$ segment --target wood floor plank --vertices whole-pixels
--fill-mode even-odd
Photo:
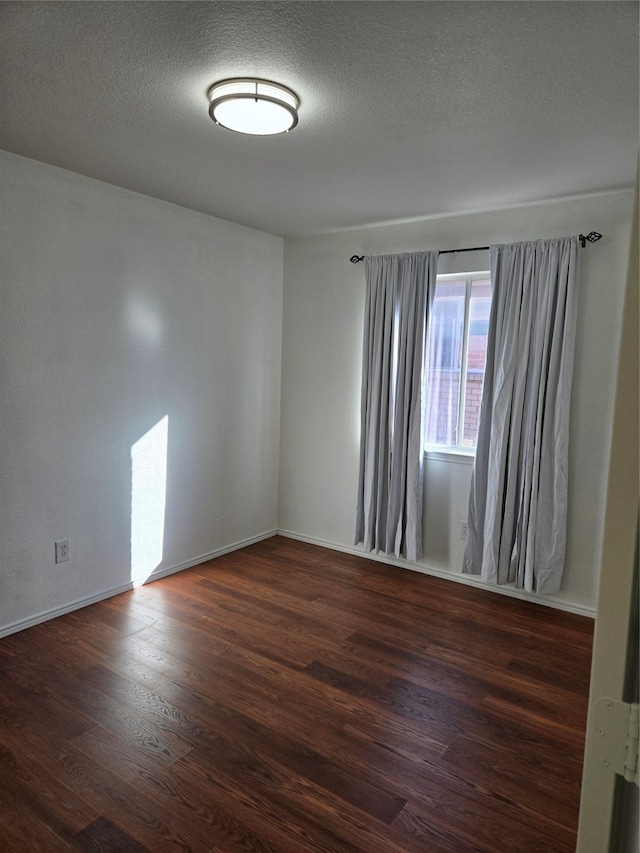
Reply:
[[[40,760],[58,774],[63,783],[81,797],[88,806],[118,826],[148,850],[160,853],[188,852],[207,853],[214,841],[203,841],[197,834],[192,832],[190,824],[179,820],[167,809],[129,784],[120,776],[99,765],[71,743],[60,743],[52,744],[25,727],[21,732],[18,740],[20,748],[31,750],[31,756],[40,756]]]
[[[198,772],[217,789],[217,796],[231,796],[230,809],[236,808],[256,832],[264,832],[266,826],[277,842],[277,849],[296,852],[302,849],[320,853],[350,853],[367,853],[374,850],[383,850],[387,853],[406,853],[404,842],[393,827],[383,823],[357,808],[350,808],[346,802],[323,786],[319,787],[276,763],[255,763],[215,779],[196,752],[186,758],[176,769],[179,773],[185,768],[191,778],[191,771],[184,765],[192,760],[199,762]],[[421,843],[412,849],[412,853],[444,853],[444,849],[437,845]]]
[[[60,783],[59,776],[54,776],[43,768],[36,759],[13,749],[8,749],[3,738],[0,742],[0,790],[2,790],[2,810],[15,815],[31,815],[31,821],[37,826],[45,826],[55,834],[59,842],[65,840],[70,843],[73,836],[89,822],[97,817],[97,813],[67,786]]]
[[[209,656],[209,649],[226,648],[230,643],[267,653],[276,660],[281,660],[286,664],[303,665],[309,662],[308,654],[291,641],[291,633],[284,628],[277,630],[263,631],[258,637],[255,633],[255,618],[247,618],[224,609],[220,609],[205,616],[199,616],[196,624],[200,626],[197,632],[190,630],[180,621],[164,616],[161,625],[151,626],[135,636],[138,641],[154,641],[161,650],[168,650],[176,656],[188,661],[193,660],[200,652],[203,657]]]
[[[118,853],[144,853],[145,848],[114,824],[101,816],[77,834],[75,839],[83,853],[101,853],[106,850],[118,851]]]
[[[205,757],[194,753],[176,766],[176,773],[181,774],[183,779],[198,780],[206,796],[222,804],[237,822],[247,826],[252,835],[262,839],[269,850],[274,849],[282,853],[334,853],[335,849],[348,853],[364,853],[361,847],[351,844],[345,837],[337,838],[306,814],[298,814],[282,803],[277,776],[269,775],[266,782],[269,790],[266,795],[258,777],[250,767],[237,767],[232,774],[224,766],[221,773],[216,764],[209,764]]]
[[[79,667],[90,665],[95,662],[99,655],[95,650],[86,647],[79,637],[75,643],[66,641],[71,635],[61,630],[60,620],[51,620],[47,623],[42,623],[24,631],[3,638],[0,642],[0,668],[5,661],[19,660],[25,655],[29,654],[45,663],[55,664],[66,651],[70,652],[65,657],[65,664],[70,669],[74,666],[76,661],[80,659]]]
[[[455,740],[447,749],[441,758],[442,762],[459,770],[460,774],[474,779],[477,784],[502,796],[507,797],[543,819],[566,830],[571,830],[575,820],[575,805],[580,793],[581,765],[576,760],[571,767],[571,775],[565,774],[562,784],[557,784],[558,779],[540,772],[523,776],[521,765],[513,762],[511,757],[500,750],[475,741],[463,736]]]
[[[56,675],[56,682],[50,686],[50,691],[56,691],[96,724],[100,724],[112,730],[120,737],[134,748],[164,763],[171,763],[189,751],[193,747],[178,735],[161,731],[158,727],[141,716],[133,713],[120,703],[112,699],[100,690],[85,684],[79,677],[66,675],[61,672]]]
[[[527,696],[538,698],[542,697],[549,703],[564,711],[569,706],[573,704],[584,714],[588,705],[584,692],[584,688],[556,677],[554,681],[538,676],[534,671],[530,674],[523,671],[519,673],[513,669],[513,657],[506,662],[484,661],[482,667],[478,667],[476,661],[465,654],[448,649],[433,642],[424,653],[420,667],[414,667],[411,672],[411,679],[426,686],[432,686],[433,682],[443,681],[449,689],[452,685],[469,682],[476,684],[480,682],[485,685],[487,691],[502,688],[515,690]]]
[[[548,642],[536,640],[527,640],[517,647],[508,666],[508,671],[517,677],[530,677],[540,684],[551,686],[561,686],[583,696],[585,681],[589,681],[590,671],[590,655],[564,646],[554,644],[555,657],[549,655]]]
[[[3,695],[11,700],[8,706],[0,710],[0,720],[15,717],[29,720],[30,725],[47,737],[65,740],[75,737],[90,729],[94,724],[93,720],[80,713],[74,705],[49,693],[39,692],[36,697],[31,691],[23,691],[16,684],[5,678],[3,682]]]
[[[354,718],[360,724],[385,729],[395,739],[401,739],[424,752],[442,752],[447,742],[438,737],[442,730],[428,730],[409,714],[395,716],[388,713],[387,706],[380,708],[365,699],[336,690],[330,690],[327,685],[304,673],[300,674],[293,672],[276,681],[263,678],[258,660],[251,666],[241,666],[237,662],[225,672],[218,671],[219,679],[213,682],[181,678],[160,687],[160,695],[178,703],[183,700],[176,698],[183,691],[192,696],[216,702],[221,701],[230,708],[274,729],[294,732],[298,738],[305,736],[317,739],[319,732],[334,732],[342,729]],[[278,690],[269,695],[268,689],[271,684]]]
[[[593,625],[590,619],[303,543],[276,536],[0,641],[0,850],[9,852],[105,850],[200,853],[569,853],[575,848]]]
[[[138,755],[110,731],[99,726],[72,742],[73,746],[79,750],[93,763],[124,782],[139,793],[170,813],[176,825],[188,825],[191,845],[195,844],[199,850],[208,850],[224,834],[221,830],[227,826],[228,819],[220,809],[215,809],[198,798],[193,787],[177,784],[178,777],[172,766],[160,765],[145,755]]]
[[[479,853],[493,853],[504,850],[513,853],[573,853],[576,840],[567,834],[563,837],[543,834],[536,826],[527,826],[517,819],[507,819],[504,815],[504,805],[497,800],[491,808],[491,819],[487,821],[484,813],[462,795],[454,801],[448,797],[436,795],[430,799],[420,798],[406,806],[396,820],[396,824],[411,840],[408,847],[437,833],[443,843],[449,844],[452,850]]]
[[[163,700],[156,690],[149,689],[143,685],[112,670],[99,664],[78,674],[78,678],[85,684],[111,698],[120,705],[129,709],[137,716],[149,722],[161,732],[184,743],[185,752],[195,745],[203,734],[196,721],[180,708]]]
[[[0,813],[0,837],[3,853],[57,853],[67,853],[71,850],[77,851],[78,847],[71,841],[59,837],[49,824],[47,817],[38,811],[33,811],[30,803],[16,797],[3,787],[2,813]]]
[[[162,730],[176,734],[191,744],[199,754],[206,750],[210,754],[222,748],[222,736],[229,742],[234,739],[244,744],[253,741],[266,753],[278,755],[280,762],[318,784],[324,786],[383,821],[390,822],[404,805],[404,799],[365,783],[360,772],[357,780],[334,762],[333,758],[316,751],[308,744],[289,738],[285,733],[251,720],[243,714],[229,709],[221,703],[209,703],[207,720],[186,713],[175,705],[99,666],[82,675],[87,682],[100,684],[102,690],[130,708]],[[94,744],[99,733],[102,744],[107,741],[107,734],[97,727],[72,742],[87,752],[87,744]],[[117,754],[117,743],[111,736],[107,747],[111,758]],[[125,764],[132,761],[125,755],[122,759]]]

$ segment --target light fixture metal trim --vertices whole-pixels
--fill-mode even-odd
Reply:
[[[246,77],[225,79],[212,85],[208,92],[210,117],[218,125],[235,132],[254,135],[276,135],[291,131],[298,123],[299,99],[293,91],[283,85],[267,80]],[[260,112],[264,113],[264,106],[260,107],[258,111],[249,109],[249,117],[245,122],[236,112],[233,116],[225,106],[244,104],[249,107],[251,101],[263,105],[267,104],[274,105],[277,109],[266,111],[273,124],[267,125],[255,121]]]

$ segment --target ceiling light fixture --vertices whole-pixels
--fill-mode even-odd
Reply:
[[[297,125],[299,100],[293,92],[284,86],[268,81],[251,78],[237,78],[224,80],[214,84],[209,90],[208,97],[210,102],[209,113],[214,122],[228,129],[241,133],[257,135],[271,135],[289,132]]]

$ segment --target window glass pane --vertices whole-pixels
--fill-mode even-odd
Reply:
[[[472,281],[469,314],[469,334],[467,348],[467,366],[462,444],[466,447],[476,448],[484,374],[486,362],[488,327],[491,299],[491,283],[489,278]]]
[[[438,282],[430,317],[430,334],[427,373],[426,398],[426,440],[427,444],[456,445],[456,431],[459,407],[459,395],[464,335],[464,322],[466,282],[462,280]]]

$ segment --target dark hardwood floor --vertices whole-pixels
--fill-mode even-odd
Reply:
[[[443,853],[448,850],[500,853],[574,853],[592,641],[592,620],[359,558],[277,537],[0,640],[0,849],[2,853],[42,851],[214,851],[218,853]]]

